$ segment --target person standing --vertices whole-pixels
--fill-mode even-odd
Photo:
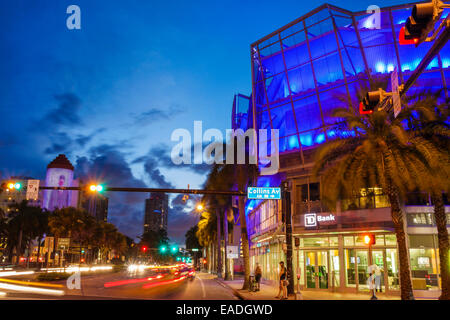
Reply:
[[[260,283],[262,276],[262,271],[260,266],[258,262],[256,265],[255,274],[255,280],[257,284],[257,288],[256,291],[260,291]]]
[[[279,280],[279,291],[276,297],[274,298],[278,298],[282,300],[288,299],[287,294],[287,270],[285,266],[283,261],[282,261],[278,264],[280,265]],[[281,298],[280,295],[280,294],[282,294]]]

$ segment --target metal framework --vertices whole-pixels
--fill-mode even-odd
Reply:
[[[401,84],[407,82],[432,44],[426,42],[416,49],[414,45],[398,46],[398,34],[415,3],[411,3],[380,9],[379,27],[371,14],[364,11],[352,12],[327,4],[321,6],[251,44],[250,49],[252,72],[252,96],[247,101],[247,112],[243,111],[241,99],[238,111],[234,104],[233,111],[233,128],[280,129],[280,153],[299,152],[304,166],[305,162],[304,151],[325,141],[335,134],[330,128],[334,121],[330,116],[333,109],[340,106],[358,105],[357,93],[360,88],[369,86],[369,80],[374,77],[389,77],[389,73],[397,67]],[[447,43],[417,79],[417,87],[444,88],[445,97],[449,96],[446,79],[450,76],[450,47]],[[241,118],[244,112],[247,116],[247,121],[236,123],[234,119]],[[450,10],[445,9],[442,17],[446,17]],[[264,140],[258,143],[270,143]]]

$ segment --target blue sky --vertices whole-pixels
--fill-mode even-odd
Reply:
[[[231,107],[234,93],[250,94],[251,78],[249,47],[251,43],[322,4],[315,1],[156,1],[44,0],[40,1],[17,0],[0,2],[0,37],[2,41],[0,53],[0,175],[4,178],[13,175],[26,175],[44,179],[46,164],[60,153],[64,153],[77,168],[76,175],[93,174],[104,177],[106,182],[118,186],[130,185],[155,187],[168,186],[183,188],[189,183],[192,188],[201,187],[206,175],[204,167],[190,167],[176,168],[168,162],[167,153],[175,143],[170,141],[170,135],[174,129],[185,128],[193,132],[193,120],[203,120],[203,129],[216,128],[224,130],[230,127]],[[111,195],[109,219],[126,234],[134,238],[142,232],[144,200],[146,195]],[[180,243],[184,243],[184,233],[198,219],[177,197],[173,201],[168,236]],[[66,7],[76,3],[81,9],[81,30],[68,30],[66,26]],[[365,10],[374,1],[329,1],[334,5],[354,11]],[[387,6],[407,1],[384,1],[378,6]]]

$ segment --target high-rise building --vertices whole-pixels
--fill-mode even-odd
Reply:
[[[149,199],[146,199],[145,204],[144,230],[144,233],[151,230],[154,231],[158,231],[159,229],[163,229],[167,230],[168,218],[168,198],[167,194],[161,193],[151,193]]]
[[[94,217],[95,217],[97,221],[102,221],[107,222],[108,210],[108,203],[109,199],[105,196],[100,194],[96,194],[84,195],[84,194],[80,196],[80,202],[79,207],[85,210]]]

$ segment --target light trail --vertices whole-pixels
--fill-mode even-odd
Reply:
[[[0,272],[0,277],[6,277],[13,276],[24,275],[33,274],[36,272],[32,271],[27,271],[21,272],[13,271],[10,271],[6,272]]]
[[[51,284],[35,282],[31,282],[18,280],[2,279],[0,277],[0,282],[5,282],[19,284],[39,286],[61,288],[65,287],[64,286],[60,284]]]
[[[168,280],[160,282],[152,283],[145,285],[141,288],[146,289],[147,289],[155,287],[162,285],[164,285],[178,282],[183,280],[187,277],[185,276],[181,276],[183,277],[175,278],[177,279]]]
[[[124,285],[150,281],[164,277],[167,274],[162,274],[164,275],[160,275],[152,277],[141,278],[137,279],[133,279],[121,280],[112,282],[108,282],[104,284],[104,287],[107,288]]]
[[[14,285],[10,284],[0,283],[0,289],[4,289],[8,290],[24,292],[40,294],[53,295],[64,295],[64,291],[62,290],[57,290],[38,288],[30,287]]]

